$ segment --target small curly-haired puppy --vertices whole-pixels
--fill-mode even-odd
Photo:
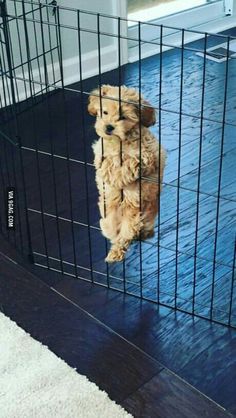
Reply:
[[[133,240],[139,238],[144,239],[153,236],[155,219],[158,211],[158,196],[160,192],[165,162],[165,151],[159,145],[157,140],[147,127],[155,124],[155,111],[148,102],[140,98],[136,90],[132,88],[103,85],[100,89],[96,89],[91,92],[89,99],[88,110],[91,115],[96,116],[95,130],[100,137],[93,145],[95,158],[94,163],[96,170],[96,181],[99,193],[99,207],[101,215],[100,224],[103,235],[111,241],[112,246],[106,258],[107,262],[122,261],[128,247]],[[152,177],[152,181],[148,181],[145,177]],[[138,108],[141,101],[141,109]],[[140,175],[142,178],[140,187]]]

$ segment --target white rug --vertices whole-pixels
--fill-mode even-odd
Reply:
[[[80,375],[54,354],[45,346],[35,340],[15,323],[1,313],[0,314],[0,418],[127,418],[132,416],[114,402],[109,399],[107,394],[99,389],[94,383],[89,382],[85,376]]]

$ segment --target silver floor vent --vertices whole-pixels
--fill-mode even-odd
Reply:
[[[227,57],[227,43],[223,43],[207,49],[206,52],[206,58],[213,61],[218,62],[218,63],[226,61]],[[230,42],[229,51],[229,58],[236,58],[236,40],[234,40]],[[203,57],[204,57],[204,53],[202,52],[197,52],[196,55]]]

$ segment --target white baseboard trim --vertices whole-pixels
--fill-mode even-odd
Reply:
[[[41,94],[42,89],[46,89],[44,67],[40,67],[40,69],[36,68],[32,70],[32,74],[30,78],[27,70],[22,74],[22,69],[18,69],[15,74],[14,83],[16,102],[20,102],[31,97],[31,93],[36,94]],[[79,56],[63,60],[64,87],[80,81],[79,60]],[[84,80],[99,74],[98,51],[96,50],[82,55],[82,79]],[[105,73],[118,67],[118,57],[116,45],[111,45],[101,49],[101,73]],[[47,69],[48,83],[49,87],[47,91],[51,91],[62,86],[61,79],[61,74],[59,62],[54,62],[54,75],[53,72],[52,64],[47,65]],[[11,92],[10,77],[2,76],[0,82],[0,93],[3,107],[13,104],[13,100],[11,96]],[[43,86],[40,82],[40,72],[41,74]]]

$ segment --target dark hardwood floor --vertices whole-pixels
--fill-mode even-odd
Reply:
[[[159,307],[126,295],[111,296],[102,303],[96,303],[96,294],[92,297],[84,296],[75,280],[64,279],[54,286],[58,291],[76,303],[85,307],[102,321],[156,359],[211,398],[236,414],[235,389],[236,363],[236,330],[216,324],[212,324],[206,320],[194,318],[187,314],[176,312],[164,307]],[[90,300],[94,300],[94,306]]]
[[[119,294],[115,291],[106,289],[81,280],[75,280],[61,274],[31,265],[30,270],[49,286],[53,287],[59,293],[94,316],[128,340],[135,344],[162,364],[173,371],[211,398],[232,412],[236,413],[236,407],[234,385],[234,381],[236,373],[236,331],[216,324],[210,324],[207,320],[195,319],[188,315],[135,298],[127,295]],[[22,262],[21,258],[12,249],[6,241],[0,248],[12,258]],[[200,367],[203,360],[204,367]]]
[[[121,401],[160,371],[163,367],[140,350],[103,326],[96,320],[61,297],[29,273],[1,257],[1,310],[18,324],[29,332],[31,336],[45,344],[60,357],[64,359],[71,367],[77,368],[78,372],[86,375],[90,379],[98,383],[101,388],[109,392],[111,397]]]
[[[210,404],[206,397],[203,399],[201,394],[182,381],[175,375],[169,371],[164,369],[156,376],[144,385],[137,391],[127,398],[122,404],[129,412],[135,411],[134,416],[140,418],[145,418],[154,417],[159,418],[163,417],[174,418],[180,418],[184,417],[199,418],[203,416],[209,417],[214,416],[219,418],[224,416],[224,412],[216,409],[214,403]]]
[[[14,251],[2,242],[0,257],[0,309],[33,337],[49,347],[56,354],[63,359],[80,373],[85,375],[102,389],[106,390],[110,397],[125,407],[134,417],[151,418],[195,418],[206,417],[213,418],[217,417],[222,418],[232,415],[199,392],[161,364],[153,355],[149,355],[147,348],[143,350],[135,343],[122,336],[115,327],[111,327],[95,313],[109,304],[110,308],[110,316],[116,315],[112,308],[112,303],[116,301],[118,295],[111,290],[99,289],[95,286],[87,283],[68,280],[81,297],[80,303],[83,299],[91,305],[79,304],[79,300],[67,297],[67,292],[53,288],[19,264]],[[127,295],[124,307],[129,307],[133,314],[130,325],[145,339],[150,332],[149,323],[154,321],[158,327],[163,326],[163,321],[173,316],[173,312],[166,309],[162,312],[154,305],[150,312],[146,302],[139,311],[137,304],[141,307],[142,302]],[[124,319],[128,313],[125,309],[119,312]]]

